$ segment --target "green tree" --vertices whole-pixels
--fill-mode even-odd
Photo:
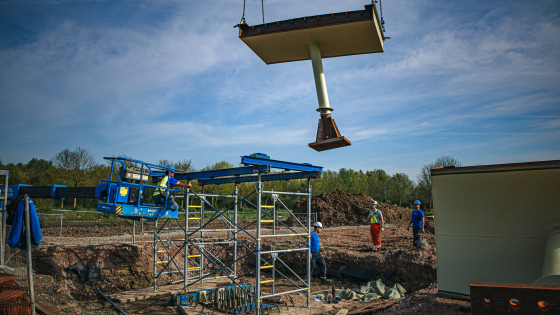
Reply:
[[[83,180],[85,179],[89,171],[90,171],[97,165],[93,156],[89,150],[78,147],[72,151],[68,149],[63,150],[53,157],[52,162],[57,170],[59,175],[65,184],[70,183],[72,186],[77,187],[81,185]],[[74,208],[76,208],[76,200],[74,197]]]
[[[53,157],[52,162],[59,172],[65,183],[69,183],[74,187],[79,187],[86,176],[86,174],[96,166],[95,160],[90,151],[79,147],[72,151],[68,149],[63,150]]]
[[[329,193],[335,191],[338,186],[338,174],[336,171],[326,170],[321,173],[320,178],[316,179],[314,182],[313,190],[315,194],[317,194],[325,192]]]
[[[51,185],[55,179],[55,168],[53,165],[52,161],[49,161],[42,159],[33,158],[33,159],[29,161],[25,167],[25,170],[27,174],[27,184],[37,186],[42,185]]]
[[[461,167],[461,162],[455,158],[448,156],[440,156],[432,163],[425,165],[421,168],[421,172],[417,175],[417,179],[418,183],[420,199],[425,200],[429,200],[429,209],[432,210],[432,195],[431,172],[431,168],[444,167]]]
[[[395,202],[398,201],[399,205],[402,206],[402,200],[407,201],[409,198],[413,184],[407,175],[403,173],[397,173],[391,177],[389,181],[389,188],[388,190],[392,198]]]
[[[193,172],[195,171],[194,165],[191,160],[187,160],[185,159],[174,162],[171,160],[164,159],[160,159],[157,164],[158,165],[162,166],[173,165],[174,167],[175,168],[180,170],[186,173]]]
[[[387,202],[387,187],[390,177],[384,170],[378,169],[373,169],[375,170],[366,172],[367,180],[367,187],[366,193],[373,198],[377,200],[383,200],[383,202]]]
[[[338,173],[338,179],[340,189],[348,193],[358,193],[360,190],[361,183],[360,177],[360,173],[356,172],[351,169],[341,168]]]
[[[232,194],[234,190],[234,184],[222,184],[220,185],[209,185],[205,187],[205,193],[213,194],[228,195]],[[200,171],[218,170],[223,169],[233,168],[234,165],[226,161],[221,161],[207,166]],[[219,198],[213,197],[210,200],[214,206],[220,206],[215,203],[221,201]],[[200,191],[201,187],[197,183],[193,185],[193,191]],[[231,204],[233,201],[225,202],[224,206],[225,205]]]

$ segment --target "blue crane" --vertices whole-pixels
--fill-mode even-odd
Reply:
[[[126,219],[149,222],[162,218],[173,219],[178,217],[178,211],[167,210],[167,202],[171,194],[180,190],[165,188],[166,201],[164,205],[153,204],[150,196],[146,193],[152,189],[163,189],[153,183],[159,182],[161,178],[170,172],[174,172],[176,180],[197,180],[200,185],[253,182],[257,180],[257,174],[262,174],[261,181],[285,180],[293,179],[318,178],[322,172],[322,167],[304,163],[296,163],[274,160],[262,153],[256,153],[251,155],[241,157],[242,167],[188,173],[170,166],[161,166],[126,157],[103,157],[111,162],[111,170],[108,180],[102,179],[99,185],[92,187],[67,187],[63,185],[41,186],[33,186],[21,184],[8,186],[7,198],[10,200],[23,195],[35,198],[69,199],[74,198],[95,198],[100,200],[97,206],[97,211],[109,214],[114,214]],[[281,170],[285,173],[270,173],[272,169]],[[3,192],[3,187],[0,187],[0,192]]]

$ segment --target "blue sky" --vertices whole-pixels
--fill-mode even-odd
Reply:
[[[560,159],[560,2],[555,0],[535,1],[478,1],[384,0],[383,8],[387,39],[384,53],[324,59],[323,63],[333,116],[342,134],[352,142],[352,146],[318,153],[306,146],[314,141],[318,117],[317,100],[310,60],[266,66],[238,37],[238,30],[232,27],[241,19],[243,0],[169,1],[4,1],[0,2],[0,109],[2,113],[0,156],[4,163],[28,162],[33,157],[49,159],[65,148],[87,147],[101,163],[102,157],[123,154],[147,161],[192,159],[197,169],[222,160],[237,164],[241,155],[264,151],[275,159],[311,163],[335,170],[343,167],[366,170],[381,168],[390,173],[403,172],[415,179],[421,167],[442,155],[451,155],[467,166]],[[367,0],[266,0],[264,19],[268,22],[306,16],[363,9]],[[248,0],[246,20],[251,26],[262,22],[260,1]]]

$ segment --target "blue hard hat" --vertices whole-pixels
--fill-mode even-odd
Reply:
[[[167,165],[166,167],[167,169],[167,173],[168,171],[170,175],[172,173],[174,172],[173,168],[174,169],[173,165]]]
[[[416,205],[421,205],[421,202],[418,200],[417,200],[413,203]]]

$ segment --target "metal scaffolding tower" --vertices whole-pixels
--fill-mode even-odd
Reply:
[[[197,193],[189,189],[183,197],[184,221],[176,218],[180,230],[184,231],[184,239],[163,240],[159,235],[167,226],[168,219],[159,229],[155,221],[154,238],[154,289],[157,289],[158,280],[164,275],[175,274],[169,282],[183,282],[185,293],[181,293],[175,298],[178,304],[192,300],[180,296],[189,294],[189,287],[204,280],[227,278],[235,285],[235,292],[253,301],[250,307],[260,312],[264,300],[285,294],[303,291],[307,293],[309,307],[311,269],[310,254],[311,212],[311,178],[319,178],[323,167],[272,160],[263,157],[243,156],[241,162],[245,167],[193,173],[175,174],[177,180],[198,180],[201,191]],[[306,180],[306,192],[290,192],[268,191],[263,188],[266,181],[298,179]],[[301,253],[305,255],[305,277],[298,275],[284,260],[287,255]],[[287,205],[301,196],[307,198],[305,221],[301,221]],[[232,194],[214,194],[205,192],[210,185],[234,183],[234,188]],[[246,258],[254,260],[254,268],[240,274],[238,263]],[[278,217],[279,208],[296,222],[296,227],[289,226]],[[254,188],[245,195],[241,195],[238,185],[243,183],[254,183]],[[285,279],[291,290],[280,292],[275,284],[280,279]],[[253,288],[241,283],[241,277],[255,277]],[[257,213],[240,212],[240,204],[254,208]],[[264,195],[270,195],[273,201],[271,205],[262,205]],[[262,294],[263,285],[270,288],[270,294]],[[275,168],[287,172],[281,173],[271,173]],[[292,241],[278,241],[280,237]],[[250,197],[256,199],[256,203],[249,201]]]

